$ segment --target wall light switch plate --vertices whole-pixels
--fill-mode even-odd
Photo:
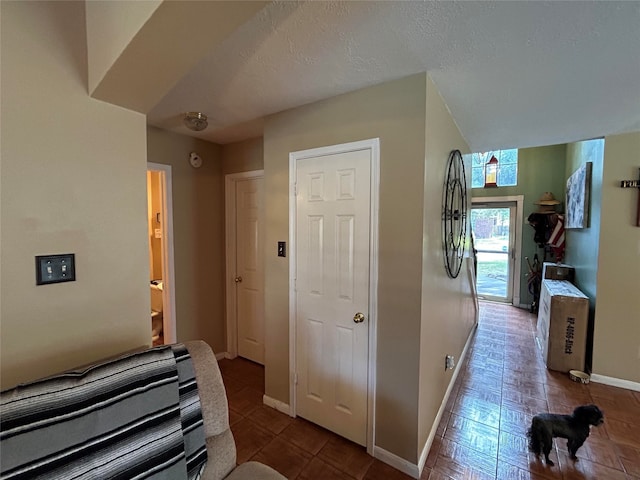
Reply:
[[[75,271],[75,254],[62,254],[60,255],[50,255],[36,256],[36,285],[74,281],[76,280]]]
[[[286,257],[286,242],[282,241],[278,241],[278,243],[277,256],[282,257]]]

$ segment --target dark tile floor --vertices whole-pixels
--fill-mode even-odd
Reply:
[[[524,310],[498,304],[481,303],[479,325],[439,426],[422,475],[423,480],[532,480],[553,479],[576,480],[640,480],[640,393],[594,383],[586,385],[574,383],[564,374],[547,370],[534,343],[535,317]],[[290,479],[348,479],[385,480],[406,479],[410,477],[367,455],[365,449],[300,418],[293,419],[261,404],[265,385],[263,367],[239,358],[220,361],[229,401],[231,426],[237,445],[239,463],[255,459],[272,466]],[[578,462],[569,458],[565,441],[557,441],[550,457],[557,463],[554,467],[547,466],[527,451],[525,434],[533,414],[544,411],[566,413],[584,403],[596,403],[605,413],[605,425],[593,430],[591,436],[578,452]]]

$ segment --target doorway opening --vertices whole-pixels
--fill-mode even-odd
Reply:
[[[173,214],[172,199],[171,166],[152,163],[147,163],[147,191],[149,255],[150,318],[151,341],[154,346],[173,343],[177,342],[176,327],[174,267],[173,238]]]
[[[522,232],[522,211],[523,195],[508,197],[495,197],[473,198],[471,212],[471,226],[474,237],[474,248],[476,249],[477,267],[476,283],[478,296],[482,299],[512,304],[519,307],[520,301],[520,287],[521,255],[520,248]]]

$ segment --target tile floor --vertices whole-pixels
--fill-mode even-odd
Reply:
[[[439,426],[422,475],[423,480],[534,480],[553,479],[576,480],[640,480],[640,393],[594,383],[586,385],[574,383],[564,374],[546,370],[534,343],[535,316],[524,310],[498,304],[481,303],[479,325]],[[367,455],[364,449],[300,418],[293,419],[261,404],[264,388],[264,372],[261,366],[239,358],[220,361],[229,401],[231,426],[237,445],[238,464],[253,459],[268,464],[290,479],[335,479],[396,480],[410,477]],[[528,452],[525,434],[533,414],[544,411],[569,412],[578,404],[595,403],[605,412],[605,424],[596,429],[578,452],[579,461],[575,462],[568,457],[565,441],[556,442],[551,457],[557,465],[549,467]]]

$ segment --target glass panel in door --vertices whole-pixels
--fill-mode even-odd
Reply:
[[[504,302],[512,302],[513,268],[512,254],[513,248],[513,230],[512,226],[515,215],[515,207],[509,206],[499,207],[495,206],[473,206],[471,212],[471,224],[474,237],[474,246],[477,251],[477,294],[482,298]]]

